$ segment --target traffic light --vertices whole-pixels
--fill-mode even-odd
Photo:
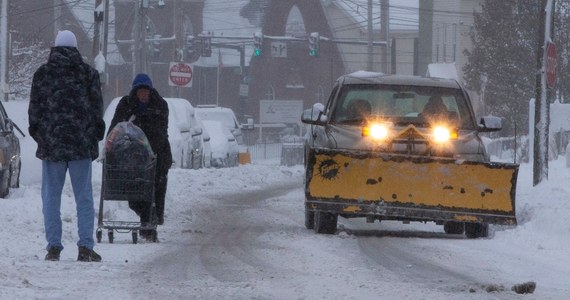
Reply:
[[[317,32],[311,32],[308,38],[309,44],[309,52],[310,56],[316,57],[318,56],[319,46],[319,39],[320,41],[319,33]]]
[[[212,52],[211,45],[211,37],[207,36],[209,37],[201,37],[201,56],[204,57],[211,57]]]
[[[261,56],[262,52],[263,44],[263,35],[261,32],[258,32],[254,33],[254,56]]]
[[[161,43],[160,38],[161,40],[162,36],[158,34],[153,36],[153,40],[150,47],[151,59],[155,60],[159,60],[160,59],[161,49]]]
[[[186,37],[186,41],[185,45],[187,53],[189,57],[192,57],[194,53],[198,52],[197,51],[201,46],[202,45],[198,42],[199,40],[200,39],[196,39],[193,35],[189,35]]]

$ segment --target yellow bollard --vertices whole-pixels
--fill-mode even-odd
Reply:
[[[239,164],[247,164],[251,163],[251,159],[250,154],[249,152],[240,152],[239,155]]]

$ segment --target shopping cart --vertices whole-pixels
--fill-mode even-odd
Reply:
[[[157,233],[157,220],[155,199],[154,194],[155,188],[154,186],[155,180],[156,158],[154,156],[148,164],[140,166],[135,166],[114,161],[110,163],[105,159],[103,159],[103,167],[101,193],[98,218],[98,227],[96,231],[97,242],[101,242],[104,228],[108,230],[108,237],[109,243],[113,243],[114,237],[114,232],[123,233],[132,233],[132,241],[135,245],[138,240],[138,231],[145,230],[150,232],[150,240],[154,242],[158,242]],[[150,222],[146,223],[131,221],[108,220],[104,219],[104,201],[141,201],[150,202],[149,209]]]

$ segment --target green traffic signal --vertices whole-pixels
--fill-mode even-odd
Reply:
[[[320,38],[318,32],[311,32],[309,36],[308,35],[309,49],[309,55],[313,57],[318,57],[319,43]]]
[[[256,56],[260,56],[262,52],[261,49],[255,49],[254,52],[255,57]]]

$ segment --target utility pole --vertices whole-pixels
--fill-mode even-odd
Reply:
[[[433,33],[433,4],[434,0],[421,0],[419,3],[419,35],[417,45],[417,61],[415,62],[417,66],[415,75],[425,75],[427,70],[428,66],[432,61]]]
[[[135,28],[134,32],[135,36],[134,41],[133,62],[133,77],[138,73],[147,73],[146,37],[146,17],[149,1],[147,0],[143,0],[141,1],[137,1],[137,6],[135,9]]]
[[[185,26],[184,24],[180,24],[183,20],[181,16],[182,10],[182,6],[179,0],[174,0],[173,15],[173,33],[175,36],[175,43],[173,57],[171,61],[183,62],[186,55],[185,50],[183,43],[186,37],[181,36],[184,30],[183,26]],[[180,98],[180,93],[181,87],[171,87],[171,94],[173,94],[173,88],[176,92],[175,95]]]
[[[539,30],[539,35],[537,57],[537,71],[535,89],[535,96],[534,137],[533,147],[534,151],[533,160],[533,186],[538,185],[544,179],[548,179],[548,152],[549,102],[547,98],[546,59],[546,53],[545,48],[548,43],[552,41],[552,36],[554,24],[553,20],[555,0],[541,0],[541,7],[540,24],[544,30]]]
[[[109,0],[105,0],[104,17],[104,25],[103,44],[103,55],[105,58],[106,61],[107,59],[108,41],[108,37],[109,15]]]
[[[367,19],[368,42],[367,46],[368,58],[367,70],[369,71],[373,71],[373,9],[372,0],[368,0],[368,21]]]
[[[383,52],[384,58],[384,73],[390,73],[390,64],[389,60],[390,56],[390,42],[389,38],[390,34],[389,23],[389,0],[380,0],[381,16],[381,35],[384,39],[386,41],[386,45],[384,53]]]
[[[95,0],[94,21],[94,32],[92,50],[92,56],[94,60],[97,55],[98,55],[101,49],[100,45],[100,41],[101,27],[103,20],[107,16],[104,16],[104,12],[101,9],[100,5],[102,4],[102,0]]]
[[[105,2],[103,5],[103,0],[95,0],[94,23],[94,32],[93,47],[92,52],[94,59],[101,51],[106,60],[107,52],[108,29],[109,19],[109,0],[105,0]],[[101,35],[101,29],[103,33]]]
[[[56,37],[58,32],[61,27],[60,25],[61,23],[61,0],[53,0],[54,12],[54,38]]]
[[[0,67],[0,80],[2,96],[3,102],[8,100],[9,89],[7,79],[7,66],[8,58],[7,60],[8,50],[8,4],[8,0],[2,0],[1,7],[0,16],[1,20],[0,24],[1,28],[0,37],[1,35],[0,48],[1,52]]]
[[[175,37],[175,44],[173,57],[172,61],[184,61],[185,53],[183,42],[187,37],[183,37],[183,32],[186,30],[182,27],[186,25],[183,24],[182,5],[179,0],[174,0],[173,17],[174,23],[173,21],[174,26],[173,30]]]

